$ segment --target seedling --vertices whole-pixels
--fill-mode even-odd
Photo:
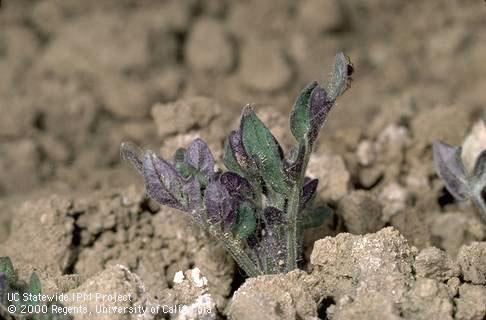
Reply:
[[[43,320],[67,320],[73,318],[67,314],[52,313],[54,302],[45,305],[39,298],[42,293],[42,288],[40,280],[37,274],[33,272],[28,283],[18,278],[11,261],[9,257],[0,257],[0,319],[20,319]]]
[[[315,80],[305,86],[296,100],[290,116],[290,129],[297,142],[286,156],[277,140],[249,105],[244,108],[238,129],[231,132],[225,141],[223,160],[228,172],[214,171],[215,161],[206,143],[200,139],[196,139],[187,146],[176,151],[171,163],[149,150],[143,152],[133,144],[124,142],[121,146],[121,156],[132,163],[136,170],[143,176],[147,193],[154,200],[164,205],[184,211],[201,227],[219,240],[249,276],[291,271],[296,268],[302,252],[302,232],[305,228],[319,226],[329,214],[330,209],[326,207],[313,209],[311,204],[319,181],[304,176],[309,159],[320,129],[336,100],[349,86],[353,69],[349,60],[342,52],[336,55],[334,71],[325,90]]]
[[[482,151],[476,160],[474,167],[471,173],[467,172],[461,158],[462,148],[444,143],[436,140],[433,144],[433,159],[437,173],[444,183],[446,188],[454,197],[457,201],[472,200],[479,210],[481,216],[486,223],[486,150]]]

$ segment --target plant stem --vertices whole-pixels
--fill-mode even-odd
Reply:
[[[297,262],[299,255],[299,248],[300,240],[299,238],[301,234],[300,228],[301,226],[298,220],[299,216],[299,208],[301,196],[301,193],[305,176],[305,172],[308,164],[312,148],[308,143],[306,146],[306,152],[303,165],[302,170],[293,187],[289,198],[286,215],[288,220],[287,221],[287,265],[286,263],[287,272],[291,271],[297,268]]]
[[[237,263],[246,273],[250,277],[255,277],[264,274],[256,265],[246,252],[244,251],[239,242],[233,238],[230,234],[217,231],[211,229],[211,233],[221,241],[226,249]]]
[[[486,220],[486,205],[485,201],[483,197],[483,191],[480,190],[475,193],[471,197],[473,202],[477,207],[481,217],[485,222]]]
[[[297,222],[301,188],[301,184],[299,180],[294,186],[291,193],[288,204],[287,213],[288,221],[287,244],[287,272],[293,270],[297,268],[298,246],[298,241],[297,237],[298,233],[298,224]]]

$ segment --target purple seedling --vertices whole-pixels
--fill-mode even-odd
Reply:
[[[481,216],[486,223],[486,150],[482,151],[477,158],[472,172],[467,172],[461,158],[462,148],[444,143],[436,140],[433,144],[433,158],[436,171],[439,176],[443,181],[447,189],[454,197],[457,201],[472,200],[479,210]]]
[[[218,239],[249,276],[291,271],[296,268],[302,251],[302,229],[318,226],[329,214],[329,208],[312,209],[312,202],[316,192],[318,180],[306,177],[305,173],[311,153],[321,127],[336,100],[349,86],[353,68],[348,58],[340,52],[336,57],[334,72],[326,89],[314,81],[303,89],[296,100],[290,118],[290,128],[297,142],[287,156],[276,139],[250,106],[244,108],[238,129],[231,132],[225,141],[223,159],[227,172],[215,171],[213,155],[204,141],[196,139],[185,148],[178,149],[171,161],[162,158],[151,151],[143,151],[131,143],[122,143],[121,148],[121,157],[131,162],[137,171],[143,176],[147,193],[153,199],[161,204],[183,211],[202,228]]]

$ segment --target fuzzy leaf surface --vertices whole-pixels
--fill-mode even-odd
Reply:
[[[299,177],[302,172],[305,158],[307,150],[305,140],[301,139],[296,149],[293,150],[293,154],[290,154],[290,158],[285,163],[285,171],[287,175],[291,180],[295,180]]]
[[[214,158],[209,148],[205,142],[201,139],[197,138],[191,142],[187,148],[187,155],[186,153],[187,163],[189,164],[203,174],[206,178],[210,178],[214,172]]]
[[[272,207],[266,207],[264,211],[264,220],[267,227],[271,227],[276,225],[283,224],[285,220],[283,211],[279,210],[278,208]]]
[[[299,205],[299,210],[301,210],[305,209],[314,197],[318,184],[318,179],[312,179],[306,178],[302,189],[302,194]]]
[[[187,150],[184,148],[180,148],[178,149],[177,149],[174,155],[174,165],[176,170],[182,177],[186,179],[194,175],[197,170],[191,165],[187,162],[186,153],[187,155]]]
[[[461,152],[462,148],[450,145],[436,140],[433,144],[433,159],[436,171],[438,175],[443,181],[448,191],[458,200],[464,200],[468,198],[470,193],[468,182],[468,176],[461,159]]]
[[[4,274],[8,283],[12,283],[16,280],[16,276],[11,259],[8,257],[0,257],[0,272]]]
[[[34,271],[31,275],[29,282],[29,287],[28,289],[29,293],[33,294],[34,295],[38,295],[42,293],[42,289],[41,282],[38,276]],[[34,304],[36,303],[34,300]]]
[[[241,167],[240,166],[234,153],[233,147],[231,145],[230,141],[235,139],[235,138],[230,136],[239,134],[235,131],[232,131],[228,137],[226,139],[224,144],[223,157],[223,161],[227,169],[236,173],[243,175],[243,172]],[[236,138],[237,139],[239,140],[239,138]]]
[[[298,141],[304,138],[305,134],[309,131],[309,102],[311,94],[314,89],[319,84],[315,81],[312,81],[303,88],[296,100],[293,107],[290,117],[290,128],[293,135],[296,139]]]
[[[228,171],[222,174],[219,179],[221,183],[228,191],[230,195],[234,196],[238,195],[244,198],[253,198],[253,190],[251,184],[247,180],[236,173]]]
[[[473,171],[473,175],[479,179],[486,181],[486,150],[483,150],[479,155],[477,159],[476,160]]]
[[[228,145],[232,152],[233,157],[237,164],[238,168],[237,170],[232,170],[229,166],[228,169],[237,173],[241,172],[243,176],[254,176],[258,174],[258,168],[253,157],[247,153],[243,144],[242,135],[240,130],[233,130],[228,137]]]
[[[349,71],[352,67],[351,63],[348,58],[344,53],[340,52],[335,56],[335,62],[334,71],[328,85],[327,89],[329,100],[333,102],[341,95],[345,92],[349,85],[350,80],[351,80]]]
[[[286,177],[283,168],[283,164],[279,147],[275,138],[250,107],[246,107],[243,113],[240,126],[242,142],[245,150],[250,157],[255,156],[261,164],[260,173],[266,183],[270,185],[276,192],[283,194],[288,193],[288,187],[286,183]]]
[[[223,230],[227,231],[233,224],[236,218],[236,212],[235,214],[236,207],[235,203],[226,189],[219,181],[211,181],[208,185],[205,191],[205,202],[208,218],[212,224],[218,224],[222,225]]]
[[[250,204],[246,202],[242,202],[238,207],[236,220],[232,230],[236,237],[243,239],[247,238],[255,232],[257,224],[255,214],[253,209]]]
[[[332,107],[334,102],[329,100],[326,92],[324,88],[317,86],[312,92],[309,103],[310,105],[310,127],[308,136],[309,142],[312,145],[317,138],[319,132],[329,112]]]
[[[147,192],[149,196],[159,203],[178,209],[183,209],[180,199],[182,194],[182,182],[180,177],[174,167],[169,163],[156,155],[152,151],[147,151],[143,159],[143,173]]]
[[[120,153],[122,160],[130,162],[137,171],[141,174],[143,174],[143,161],[142,152],[140,148],[134,144],[130,142],[123,142],[120,147]]]
[[[474,202],[478,208],[481,214],[484,221],[486,222],[486,150],[483,150],[478,157],[475,164],[473,171],[473,176],[471,179],[471,188],[473,191],[472,197]]]
[[[195,177],[191,177],[184,185],[182,189],[186,197],[187,204],[185,209],[189,212],[196,214],[198,213],[198,209],[201,208],[202,199],[201,190],[201,186],[198,179]],[[201,217],[197,216],[196,217],[199,221]]]

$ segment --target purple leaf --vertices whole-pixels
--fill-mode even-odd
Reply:
[[[172,166],[172,165],[167,162],[156,155],[151,151],[147,151],[143,158],[143,172],[147,194],[156,201],[162,204],[175,208],[182,209],[182,205],[175,195],[180,195],[181,193],[182,186],[180,177]]]
[[[187,205],[186,209],[193,214],[198,215],[198,211],[201,207],[201,187],[199,182],[196,177],[192,177],[186,182],[182,188],[187,200]],[[197,219],[200,220],[201,216],[196,216]]]
[[[306,148],[305,141],[302,139],[299,143],[297,151],[297,153],[295,156],[295,160],[291,162],[285,162],[285,170],[288,176],[293,179],[297,179],[302,171],[306,153]]]
[[[148,151],[152,160],[153,165],[162,182],[168,191],[175,195],[179,193],[182,187],[182,178],[178,173],[173,165],[164,159],[158,156],[154,152]]]
[[[247,243],[251,250],[252,249],[256,249],[259,244],[258,238],[257,238],[255,234],[252,234],[246,239]]]
[[[235,220],[236,216],[236,205],[235,201],[231,198],[228,192],[224,186],[220,182],[214,181],[209,183],[205,191],[205,203],[208,216],[211,223],[216,224],[222,224],[224,230],[228,230],[231,226]]]
[[[130,142],[123,142],[120,147],[120,153],[122,160],[130,162],[140,174],[143,174],[143,167],[142,152],[140,148],[134,144]]]
[[[478,178],[482,179],[486,182],[486,150],[483,150],[479,155],[476,160],[475,165],[473,171],[473,175]]]
[[[311,179],[307,177],[306,176],[302,191],[302,195],[301,200],[299,206],[299,210],[301,210],[305,209],[310,200],[312,199],[316,191],[318,184],[318,179]]]
[[[280,210],[278,208],[272,207],[266,207],[264,211],[264,217],[267,227],[270,227],[275,225],[284,223],[284,213]]]
[[[313,90],[309,101],[310,105],[310,111],[309,113],[310,121],[309,140],[311,144],[315,141],[317,137],[321,127],[327,116],[330,110],[333,105],[333,102],[328,100],[327,94],[324,88],[320,86],[316,86]]]
[[[461,159],[461,147],[454,146],[438,141],[433,141],[433,158],[437,174],[443,181],[448,191],[458,200],[464,200],[469,197],[468,177]]]
[[[244,178],[237,174],[233,172],[226,172],[220,175],[219,181],[227,190],[231,195],[238,194],[248,198],[252,197],[253,193],[252,187],[248,181]]]
[[[242,143],[241,134],[239,130],[232,130],[228,138],[228,142],[232,150],[236,161],[240,167],[247,170],[254,167],[253,161],[249,156],[244,148]]]
[[[472,199],[479,209],[483,219],[486,223],[486,150],[483,150],[478,157],[475,164],[473,171],[474,175],[471,182],[472,195]]]
[[[187,162],[199,171],[206,177],[208,178],[212,176],[214,172],[214,159],[212,154],[206,143],[202,139],[197,138],[190,143],[187,149],[186,158],[187,156]]]

